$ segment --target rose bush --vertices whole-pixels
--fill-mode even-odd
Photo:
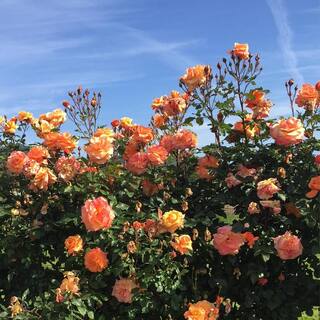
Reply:
[[[0,176],[0,319],[33,319],[178,319],[197,320],[232,319],[296,319],[304,312],[310,315],[318,300],[320,270],[319,257],[320,186],[319,159],[320,144],[317,138],[319,130],[320,84],[303,84],[300,90],[291,79],[286,84],[289,116],[273,119],[270,115],[272,103],[268,98],[269,92],[255,83],[262,69],[259,56],[251,54],[248,44],[237,44],[215,68],[205,65],[190,67],[180,79],[180,90],[154,99],[151,104],[154,113],[148,126],[137,125],[128,117],[113,120],[110,128],[100,125],[101,95],[81,88],[69,93],[69,100],[62,103],[63,108],[35,117],[26,110],[11,118],[1,117]],[[197,147],[197,137],[191,127],[205,125],[212,134],[212,143],[201,148]],[[75,125],[74,135],[63,131],[62,127],[67,118]],[[39,138],[31,144],[25,141],[31,129]]]

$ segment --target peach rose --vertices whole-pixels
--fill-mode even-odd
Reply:
[[[58,174],[58,177],[67,182],[71,181],[77,174],[80,170],[81,166],[80,162],[74,157],[69,157],[61,156],[57,161],[55,165],[55,169]]]
[[[60,150],[68,154],[72,152],[76,147],[77,144],[75,140],[70,133],[51,132],[49,133],[44,135],[44,145],[48,147],[51,150]]]
[[[225,181],[226,183],[228,188],[236,187],[237,186],[241,184],[242,182],[236,178],[233,174],[234,173],[229,172],[227,175],[226,179],[225,177]]]
[[[249,247],[249,248],[253,248],[253,247],[255,243],[259,238],[260,237],[255,236],[250,232],[245,232],[244,231],[243,236],[246,242]]]
[[[4,123],[3,128],[4,133],[9,134],[14,134],[16,130],[18,127],[18,125],[16,123],[16,119],[14,118]]]
[[[50,156],[48,150],[42,146],[35,146],[31,148],[27,154],[29,158],[29,159],[34,160],[40,164],[45,164],[48,162],[46,161]]]
[[[84,147],[84,149],[88,155],[91,162],[98,164],[104,164],[109,160],[113,153],[113,146],[109,138],[104,136],[99,136],[101,137],[95,137],[91,138],[89,144]]]
[[[85,254],[84,261],[85,266],[89,271],[94,272],[101,272],[106,268],[108,267],[109,263],[107,256],[108,255],[99,248],[94,248],[92,249],[91,249]]]
[[[252,215],[252,214],[256,214],[260,213],[260,210],[257,203],[255,202],[250,202],[248,206],[248,210],[247,208],[249,214]]]
[[[219,314],[219,310],[214,304],[207,301],[207,300],[204,300],[200,301],[196,302],[198,303],[191,304],[189,305],[189,309],[184,314],[184,318],[188,320],[214,320],[218,319]]]
[[[24,152],[20,151],[13,151],[9,156],[7,160],[6,166],[9,172],[13,173],[14,174],[18,174],[22,173],[24,166],[27,163],[28,159],[27,155]]]
[[[262,200],[264,201],[260,201],[260,205],[261,204],[263,208],[267,208],[271,209],[274,214],[279,214],[281,211],[281,204],[279,200]]]
[[[174,233],[176,230],[182,228],[184,224],[184,214],[181,213],[181,212],[174,210],[170,210],[172,211],[165,212],[162,217],[161,220],[161,226],[164,230],[166,232]]]
[[[94,134],[92,135],[95,137],[101,137],[109,139],[110,143],[111,142],[113,141],[114,133],[112,129],[108,128],[98,128]]]
[[[148,158],[148,160],[152,165],[156,166],[164,164],[168,157],[168,153],[166,149],[160,145],[155,145],[148,148],[146,153]]]
[[[196,134],[188,130],[184,130],[186,129],[179,131],[175,134],[175,149],[178,149],[183,150],[189,148],[195,148],[197,144],[197,138]]]
[[[174,241],[171,241],[170,243],[173,248],[181,254],[183,255],[188,253],[193,250],[192,245],[192,241],[189,235],[181,235],[179,236],[174,238]]]
[[[241,177],[244,178],[251,177],[255,176],[256,172],[256,169],[252,168],[248,168],[241,164],[240,166],[239,164],[238,170],[236,174],[236,175]]]
[[[289,146],[294,145],[300,143],[303,139],[305,130],[301,121],[302,120],[292,117],[288,119],[282,119],[275,123],[270,126],[270,136],[274,139],[276,144],[285,146]]]
[[[136,153],[130,157],[126,164],[126,168],[131,172],[134,174],[139,175],[143,174],[146,170],[148,165],[148,157],[146,153],[140,152],[138,152]]]
[[[297,236],[293,235],[288,231],[287,230],[284,234],[273,239],[275,248],[277,251],[279,257],[283,260],[287,260],[294,259],[301,255],[303,250],[303,248],[300,240]]]
[[[246,104],[248,108],[252,109],[257,105],[258,105],[262,102],[263,102],[265,97],[265,93],[261,90],[254,90],[250,93],[250,97],[249,97],[245,100],[245,104]]]
[[[69,255],[74,255],[78,253],[83,250],[83,241],[80,235],[73,235],[75,236],[70,236],[66,238],[64,244],[67,251]]]
[[[84,204],[81,209],[82,220],[86,227],[87,231],[97,231],[102,229],[106,229],[110,228],[115,217],[115,215],[111,207],[108,202],[105,198],[101,196],[92,200],[90,199],[86,200]]]
[[[33,117],[32,113],[24,111],[22,111],[18,113],[18,115],[17,119],[21,122],[31,123],[33,119]]]
[[[313,198],[317,196],[320,190],[320,176],[315,176],[317,177],[312,177],[308,185],[308,186],[311,190],[306,195],[307,198]]]
[[[185,97],[180,94],[180,93],[176,91],[172,91],[168,98],[164,100],[163,109],[164,114],[165,114],[169,116],[175,116],[185,111],[187,106],[186,102]]]
[[[159,114],[155,114],[152,119],[153,123],[156,128],[160,128],[165,125],[167,121],[167,117],[163,115]]]
[[[42,138],[45,136],[43,135],[50,133],[54,128],[54,126],[47,121],[43,120],[40,121],[39,119],[33,119],[32,124],[33,129],[36,131],[38,136]]]
[[[198,176],[202,179],[206,179],[209,180],[213,178],[213,176],[208,169],[213,168],[217,168],[219,167],[219,163],[218,159],[213,156],[209,155],[205,155],[204,157],[198,159],[198,164],[196,168],[196,172]]]
[[[249,45],[247,44],[235,43],[234,46],[233,50],[231,52],[233,55],[237,57],[241,60],[246,60],[248,59],[250,54],[249,53]]]
[[[139,143],[146,144],[153,140],[154,137],[153,130],[150,128],[138,125],[134,127],[133,137],[132,135],[132,137],[135,142]]]
[[[65,298],[64,296],[67,292],[67,294],[75,295],[79,295],[79,283],[80,279],[78,277],[77,278],[73,272],[65,272],[63,281],[62,282],[60,286],[56,291],[56,302],[59,303],[63,302]]]
[[[314,110],[316,106],[319,96],[319,94],[315,87],[315,86],[312,85],[307,83],[308,84],[303,84],[301,88],[298,92],[297,97],[295,101],[298,106],[301,107],[305,108],[307,110]]]
[[[162,137],[160,141],[160,145],[162,146],[170,153],[175,149],[176,145],[176,137],[172,135],[166,135]]]
[[[197,88],[203,85],[210,79],[212,71],[211,72],[211,67],[208,65],[196,65],[196,66],[186,69],[186,73],[180,78],[180,81],[187,87],[189,92],[193,91]]]
[[[55,183],[57,179],[55,175],[52,170],[46,167],[41,167],[37,172],[34,177],[29,186],[30,189],[36,192],[37,191],[47,191],[49,186]]]
[[[276,178],[269,178],[269,179],[261,181],[257,184],[257,194],[259,198],[263,200],[267,200],[273,197],[274,194],[281,190],[276,184],[278,182]]]
[[[112,294],[119,302],[126,303],[131,303],[133,295],[132,290],[138,287],[136,283],[131,279],[125,278],[121,278],[123,279],[116,280],[116,281],[113,287]]]
[[[151,182],[150,181],[145,179],[145,180],[142,181],[142,184],[143,192],[146,196],[150,197],[158,192],[163,189],[163,185],[162,183],[158,184],[155,184]]]
[[[52,125],[53,127],[57,127],[64,123],[66,119],[66,114],[63,110],[59,109],[55,109],[54,111],[43,114],[39,116],[39,120],[42,121],[42,120],[46,121]]]
[[[246,133],[244,134],[248,137],[246,138],[252,139],[261,132],[258,126],[255,122],[251,123],[253,121],[253,114],[247,114],[244,120],[245,121],[242,121],[242,120],[235,123],[233,127],[233,130],[242,134]],[[243,122],[245,123],[245,129],[243,123]],[[247,124],[246,126],[246,123],[250,123],[251,124]]]
[[[213,235],[213,245],[218,251],[220,255],[234,255],[238,253],[241,246],[244,244],[245,240],[242,234],[233,232],[231,226],[222,226],[224,227],[219,227],[217,231],[218,232]]]
[[[23,173],[25,176],[26,177],[30,179],[34,177],[38,172],[40,169],[40,165],[37,161],[29,159],[28,160],[25,164],[23,168]]]
[[[123,159],[127,161],[136,153],[138,152],[140,148],[138,143],[133,140],[130,140],[125,147],[124,153],[123,155]]]

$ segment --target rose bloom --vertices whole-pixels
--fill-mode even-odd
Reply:
[[[320,167],[320,154],[319,154],[315,156],[314,161],[314,162],[317,167]]]
[[[274,194],[281,190],[276,184],[277,183],[277,179],[275,178],[269,178],[269,179],[261,181],[257,184],[257,194],[259,198],[263,200],[267,200],[273,197]]]
[[[173,135],[166,135],[162,137],[160,141],[160,145],[162,146],[170,153],[175,149],[176,145],[176,137]]]
[[[126,164],[126,168],[131,172],[134,174],[138,175],[142,174],[146,171],[148,164],[148,157],[146,153],[141,152],[137,152],[129,158]]]
[[[58,174],[59,178],[67,182],[71,181],[77,174],[80,170],[81,166],[80,162],[74,157],[69,157],[61,156],[57,161],[55,165],[55,169]]]
[[[39,120],[41,121],[44,120],[51,124],[52,126],[57,127],[64,123],[66,119],[66,114],[63,110],[59,109],[55,109],[54,111],[43,114],[39,116]]]
[[[14,174],[18,174],[22,173],[24,166],[28,160],[28,158],[26,154],[24,152],[20,151],[13,151],[9,156],[6,163],[6,168],[7,166],[8,171]]]
[[[171,241],[170,243],[173,248],[181,254],[183,255],[188,253],[193,250],[192,245],[192,241],[189,235],[181,235],[179,236],[174,238],[174,241]]]
[[[113,146],[109,138],[102,136],[98,137],[92,137],[89,143],[89,144],[84,147],[84,149],[88,155],[91,162],[98,164],[104,164],[109,160],[113,153]]]
[[[256,123],[245,125],[245,130],[244,128],[242,119],[241,121],[236,122],[233,127],[233,130],[240,133],[244,134],[245,133],[247,137],[247,138],[252,139],[261,132],[257,124]],[[251,114],[247,114],[244,120],[245,123],[251,122],[253,119],[253,115]]]
[[[161,96],[161,97],[153,99],[151,106],[152,109],[155,110],[162,110],[164,104],[168,97],[166,96]]]
[[[265,118],[269,116],[270,110],[272,106],[272,102],[269,100],[264,100],[263,102],[256,106],[251,110],[253,110],[253,114],[252,115],[253,119],[261,119]]]
[[[215,157],[211,155],[206,155],[198,159],[198,164],[199,166],[203,166],[207,168],[218,168],[219,166],[219,160]]]
[[[184,314],[184,318],[188,320],[214,320],[218,319],[219,313],[219,308],[217,308],[214,304],[207,301],[208,300],[203,300],[201,301],[196,302],[198,303],[191,304],[189,305],[189,309]]]
[[[60,303],[64,301],[64,294],[69,293],[67,294],[75,295],[79,295],[79,283],[80,279],[78,277],[77,278],[73,272],[65,272],[63,281],[62,282],[60,286],[56,291],[56,303]]]
[[[217,231],[218,232],[213,235],[213,245],[218,251],[220,255],[234,255],[238,253],[240,248],[244,243],[244,238],[242,234],[233,232],[231,226],[222,226],[224,227],[219,227]]]
[[[83,241],[80,235],[73,235],[75,236],[70,236],[66,238],[64,244],[67,251],[69,255],[74,255],[77,253],[78,253],[83,250]]]
[[[119,302],[126,303],[131,303],[133,295],[132,290],[138,287],[136,283],[131,279],[125,278],[121,278],[123,279],[116,280],[116,281],[113,287],[112,294]]]
[[[295,101],[298,106],[301,107],[305,108],[307,110],[314,110],[317,104],[319,96],[319,94],[315,87],[315,86],[312,85],[307,83],[308,84],[303,84],[301,89],[298,92],[297,97]]]
[[[16,118],[12,119],[4,123],[3,128],[4,133],[9,134],[14,134],[17,128],[18,127],[16,123],[16,119],[14,119]]]
[[[108,128],[98,128],[94,134],[92,135],[95,137],[103,137],[109,139],[111,143],[113,141],[114,133],[112,129]]]
[[[85,266],[89,271],[94,272],[100,272],[104,270],[104,269],[108,267],[109,263],[107,256],[108,255],[99,248],[93,248],[95,249],[91,249],[85,254],[84,261]]]
[[[265,93],[261,90],[254,90],[250,93],[250,97],[249,97],[245,100],[245,104],[246,104],[248,108],[252,109],[256,106],[263,102],[265,97]]]
[[[248,209],[248,213],[251,214],[249,215],[256,214],[260,213],[260,210],[257,203],[255,202],[250,202],[247,211]]]
[[[166,232],[174,233],[177,229],[182,228],[184,224],[184,213],[183,215],[180,211],[172,210],[171,211],[165,212],[162,217],[161,220],[161,226],[164,230]]]
[[[87,231],[97,231],[102,229],[106,229],[110,228],[115,217],[115,215],[111,207],[108,202],[105,198],[101,196],[92,200],[90,199],[86,200],[84,204],[81,209],[82,220],[86,227]]]
[[[32,113],[24,111],[22,111],[18,113],[18,117],[17,118],[20,122],[24,122],[29,123],[33,120],[33,116]]]
[[[294,259],[301,255],[303,250],[303,248],[300,240],[297,236],[293,235],[288,231],[287,230],[284,234],[273,239],[275,248],[277,251],[279,257],[283,260],[287,260]]]
[[[133,125],[133,120],[131,118],[127,117],[123,117],[120,119],[120,123],[121,127],[123,127],[125,129],[131,128]]]
[[[158,192],[163,189],[163,185],[162,183],[158,184],[155,184],[151,182],[150,181],[145,179],[145,180],[142,181],[142,184],[143,192],[146,196],[150,197]]]
[[[196,65],[196,66],[186,69],[186,73],[180,78],[180,81],[187,87],[189,92],[193,91],[197,88],[205,84],[211,76],[211,67],[208,65]]]
[[[29,159],[34,160],[40,164],[45,164],[48,162],[46,161],[50,156],[48,151],[49,150],[42,146],[35,146],[31,148],[27,154],[27,157],[28,155]]]
[[[253,248],[253,247],[255,243],[255,242],[260,238],[256,236],[256,237],[250,232],[247,232],[243,233],[243,235],[247,244],[250,247],[248,248]]]
[[[168,98],[164,101],[163,108],[164,113],[169,116],[175,116],[185,111],[185,110],[187,106],[185,97],[180,94],[180,93],[176,91],[172,91]]]
[[[233,174],[234,173],[229,172],[227,175],[226,179],[225,177],[225,181],[227,185],[227,186],[229,189],[233,187],[235,187],[241,184],[242,182],[236,178]]]
[[[312,198],[316,197],[320,190],[320,176],[315,176],[317,177],[312,177],[308,185],[308,186],[311,190],[306,195],[307,198]]]
[[[134,127],[133,137],[132,135],[132,137],[135,142],[139,143],[146,144],[153,140],[154,136],[152,129],[150,128],[138,125]]]
[[[70,153],[75,149],[77,144],[76,142],[70,133],[51,132],[49,133],[44,135],[44,145],[48,147],[51,150],[61,150],[65,152],[66,153]]]
[[[274,139],[276,144],[285,146],[289,146],[294,145],[300,143],[303,139],[305,130],[301,121],[302,120],[292,117],[288,119],[282,119],[275,123],[270,126],[270,136]]]
[[[281,211],[281,204],[279,200],[264,200],[259,202],[265,208],[270,208],[274,214],[279,214]]]
[[[131,157],[138,152],[140,148],[138,143],[136,141],[132,140],[130,140],[125,147],[124,153],[123,155],[123,159],[127,161],[128,161],[130,157]]]
[[[234,46],[233,50],[231,52],[233,55],[237,57],[241,60],[246,60],[248,59],[250,54],[249,53],[249,45],[247,44],[235,43]]]
[[[197,138],[196,134],[188,130],[184,130],[186,129],[179,131],[175,134],[175,148],[178,149],[183,150],[189,148],[195,148],[197,144]]]
[[[23,173],[25,176],[25,177],[30,179],[34,177],[38,172],[40,169],[41,168],[39,163],[38,162],[34,160],[28,159],[23,168]]]
[[[156,166],[164,164],[168,157],[168,153],[166,149],[162,146],[160,145],[155,145],[148,148],[146,153],[148,158],[148,160],[152,165]]]
[[[116,119],[112,121],[111,124],[113,128],[115,128],[119,126],[120,124],[120,120]]]
[[[157,114],[156,113],[153,117],[153,123],[156,128],[160,128],[165,125],[168,119],[165,115]]]
[[[256,174],[256,169],[252,168],[248,168],[241,164],[238,168],[238,173],[237,171],[236,175],[241,177],[243,178],[252,177]]]
[[[35,175],[29,186],[30,189],[36,192],[37,191],[47,191],[49,186],[55,183],[57,179],[55,175],[52,170],[46,167],[41,167]]]
[[[34,119],[32,122],[32,126],[35,131],[36,131],[38,136],[40,137],[44,137],[44,135],[50,133],[54,128],[54,126],[47,121],[43,120],[40,121],[39,119]]]
[[[199,178],[209,180],[213,179],[214,176],[208,171],[210,170],[203,166],[197,166],[195,170],[197,175],[198,175]]]

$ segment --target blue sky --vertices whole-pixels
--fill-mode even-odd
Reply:
[[[320,51],[319,36],[320,0],[247,0],[243,1],[205,0],[63,0],[0,0],[0,71],[0,114],[12,114],[22,109],[30,110],[36,115],[61,106],[61,101],[67,97],[67,91],[79,85],[101,91],[103,96],[103,123],[109,123],[112,119],[127,115],[139,123],[146,123],[151,113],[149,106],[153,98],[178,88],[178,79],[183,74],[186,67],[196,64],[215,64],[235,42],[249,42],[251,51],[261,53],[264,72],[260,79],[261,83],[272,91],[270,97],[276,105],[273,110],[275,114],[283,114],[287,104],[283,83],[292,76],[299,82],[316,82],[320,77]]]

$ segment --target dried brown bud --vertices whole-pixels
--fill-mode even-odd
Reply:
[[[125,233],[129,230],[130,226],[130,223],[127,221],[126,221],[123,226],[123,232]]]
[[[139,213],[140,212],[142,207],[142,203],[138,201],[137,200],[135,207],[137,212]]]
[[[137,247],[135,242],[133,241],[129,241],[129,243],[127,245],[127,249],[128,253],[132,254],[136,252],[137,251]]]
[[[96,103],[98,102],[94,99],[91,100],[91,105],[92,107],[96,107]]]
[[[198,230],[194,228],[192,231],[192,240],[194,241],[198,238],[199,234]]]
[[[191,188],[186,188],[185,195],[187,197],[194,195],[193,194],[193,192]]]
[[[218,122],[221,122],[219,123],[223,122],[223,115],[220,111],[217,115],[217,118]]]
[[[188,210],[188,202],[187,201],[183,201],[181,205],[182,211],[184,211],[184,212]]]
[[[288,82],[288,85],[291,86],[294,84],[294,80],[292,79],[291,78]]]
[[[205,241],[209,242],[210,240],[211,242],[212,237],[211,233],[208,229],[207,227],[204,234],[204,237]]]

